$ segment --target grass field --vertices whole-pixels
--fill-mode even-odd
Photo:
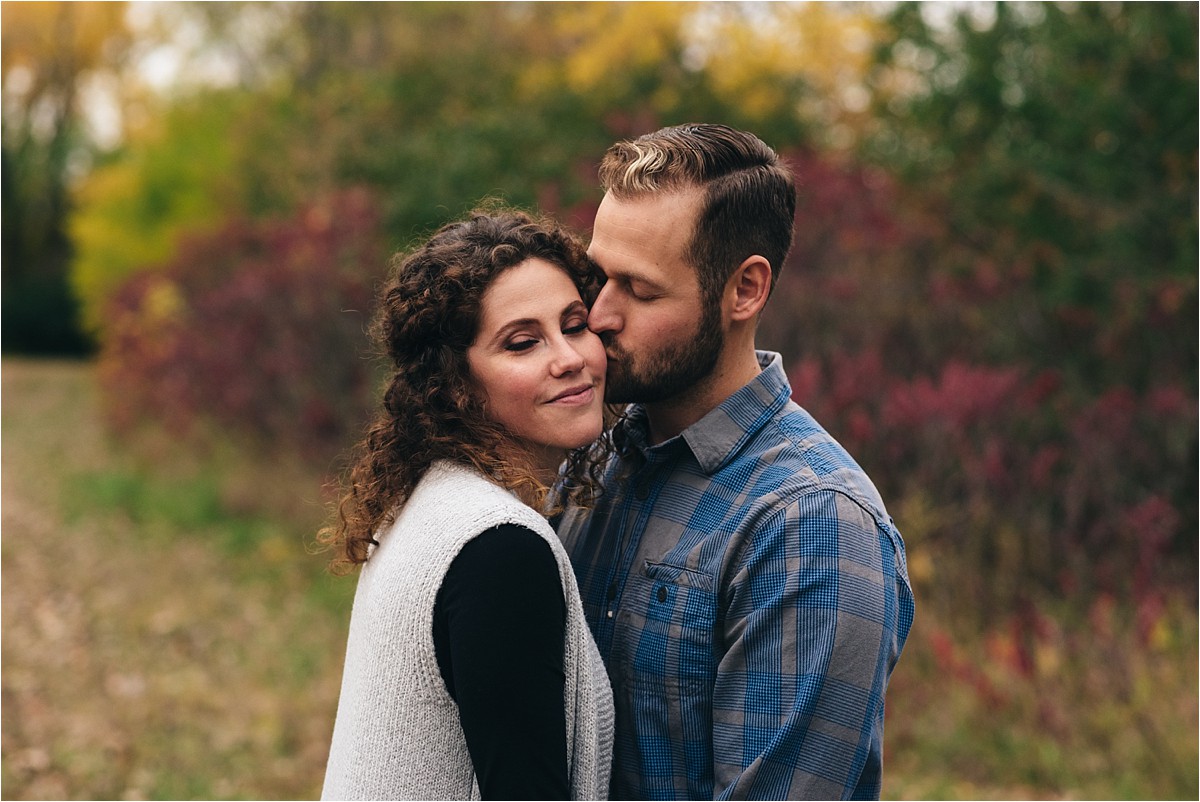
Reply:
[[[322,515],[318,478],[286,465],[253,465],[232,453],[200,460],[167,440],[140,442],[135,450],[106,437],[100,421],[87,364],[5,360],[2,392],[3,629],[2,794],[6,799],[169,798],[301,799],[318,797],[335,707],[353,579],[332,579],[306,547]],[[1193,596],[1170,607],[1149,641],[1136,637],[1131,616],[1119,606],[1047,611],[1032,663],[1014,668],[1011,643],[995,632],[957,634],[951,614],[922,608],[889,694],[884,796],[903,799],[1197,798],[1197,625]]]
[[[323,576],[321,560],[304,552],[313,527],[262,520],[245,500],[250,489],[197,473],[182,454],[152,473],[105,439],[97,416],[88,370],[80,364],[5,362],[3,368],[3,796],[10,799],[315,798],[319,791],[335,706],[352,582]],[[293,521],[320,519],[319,505],[305,502],[300,491]]]

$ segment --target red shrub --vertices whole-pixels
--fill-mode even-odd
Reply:
[[[1054,373],[947,362],[935,375],[905,379],[886,369],[878,351],[799,360],[790,371],[794,395],[866,467],[894,509],[908,494],[921,493],[947,514],[919,535],[920,548],[935,548],[942,560],[981,578],[987,603],[1009,608],[1035,589],[1132,591],[1139,599],[1158,592],[1163,583],[1179,583],[1195,558],[1196,403],[1181,387],[1156,387],[1140,397],[1127,387],[1115,387],[1092,401],[1074,402]]]
[[[1127,276],[1129,301],[1110,311],[1063,301],[1054,306],[1037,285],[1036,265],[1065,255],[1037,242],[1025,243],[1001,231],[984,250],[947,227],[945,215],[931,212],[878,172],[800,152],[789,156],[800,190],[794,248],[759,328],[759,342],[786,355],[794,396],[866,467],[894,513],[916,496],[935,512],[912,533],[915,549],[935,552],[938,563],[971,587],[945,591],[958,604],[974,602],[983,617],[1016,608],[1028,594],[1108,591],[1143,595],[1154,585],[1194,582],[1197,542],[1197,412],[1195,363],[1174,333],[1195,317],[1195,282]],[[1057,336],[1057,321],[1076,328],[1074,337]]]
[[[306,208],[290,219],[270,222],[230,221],[220,233],[186,242],[166,268],[137,275],[114,296],[98,367],[111,419],[120,429],[147,417],[187,431],[202,420],[216,425],[230,436],[316,456],[329,454],[363,423],[370,395],[371,371],[362,357],[365,330],[375,282],[384,276],[385,257],[374,207],[367,193],[351,191]]]

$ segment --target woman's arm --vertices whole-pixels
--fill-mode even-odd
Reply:
[[[565,607],[558,567],[548,544],[533,531],[517,525],[504,525],[487,530],[467,544],[453,561],[439,592],[434,614],[434,638],[441,675],[460,710],[460,719],[483,799],[567,799],[569,795],[565,729],[563,653]]]

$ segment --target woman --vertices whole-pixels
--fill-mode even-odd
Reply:
[[[403,262],[385,292],[375,331],[395,366],[380,414],[360,446],[335,523],[320,538],[338,548],[340,567],[362,564],[350,626],[342,687],[323,793],[324,798],[424,799],[513,798],[531,799],[606,798],[611,751],[612,703],[607,677],[585,621],[569,560],[543,515],[549,491],[566,459],[564,486],[572,501],[587,503],[595,487],[588,447],[601,435],[605,358],[603,346],[585,322],[600,279],[577,241],[556,226],[516,212],[499,212],[445,226]]]

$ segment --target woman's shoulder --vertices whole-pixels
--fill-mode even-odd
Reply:
[[[544,538],[532,529],[520,523],[502,523],[485,530],[465,545],[459,557],[468,554],[471,559],[483,565],[496,560],[521,560],[535,556],[552,556],[552,550]]]
[[[398,515],[396,525],[405,528],[414,526],[458,533],[463,537],[470,538],[486,530],[505,524],[515,524],[532,531],[542,537],[555,536],[545,518],[514,495],[474,469],[445,461],[439,461],[430,466]]]
[[[513,495],[476,469],[446,460],[438,460],[431,464],[426,470],[414,491],[414,496],[419,491],[444,494],[468,491],[488,497],[498,496],[516,499]],[[463,501],[470,500],[464,497]]]
[[[486,529],[463,545],[453,562],[447,580],[453,577],[465,581],[466,586],[473,587],[488,583],[487,577],[497,575],[509,577],[520,576],[522,583],[545,579],[558,586],[559,569],[552,548],[545,538],[522,524],[505,523]]]

